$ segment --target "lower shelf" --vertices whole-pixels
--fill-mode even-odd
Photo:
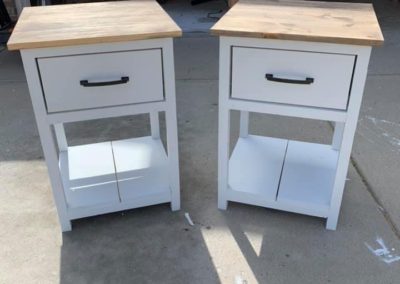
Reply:
[[[156,195],[165,193],[170,196],[168,170],[168,162],[166,153],[160,139],[154,139],[150,137],[144,137],[125,140],[113,141],[112,146],[119,192],[122,201],[126,201],[130,199],[135,199],[151,195]]]
[[[115,211],[167,202],[171,201],[171,194],[169,186],[167,155],[160,139],[154,139],[150,137],[143,137],[130,139],[69,147],[67,151],[60,153],[60,170],[64,186],[64,190],[71,219],[106,213]]]
[[[229,179],[228,200],[238,202],[321,217],[327,217],[332,192],[338,157],[338,152],[332,149],[330,145],[325,145],[250,135],[245,138],[239,138],[229,162]]]
[[[277,200],[280,205],[286,208],[291,208],[297,212],[307,212],[311,215],[324,215],[320,217],[326,217],[329,209],[338,159],[338,151],[332,149],[330,145],[325,145],[295,141],[289,141]]]

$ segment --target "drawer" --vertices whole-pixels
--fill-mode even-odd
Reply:
[[[240,47],[232,47],[231,98],[289,104],[326,108],[345,110],[347,107],[355,59],[354,55],[333,54],[312,52]]]
[[[38,66],[42,82],[43,90],[48,113],[112,106],[164,100],[163,87],[162,54],[160,49],[143,50],[103,53],[57,57],[38,58]]]

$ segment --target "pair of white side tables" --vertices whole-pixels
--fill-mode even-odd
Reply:
[[[138,1],[110,2],[25,8],[8,43],[9,50],[21,50],[32,102],[62,230],[71,230],[71,220],[116,211],[162,203],[170,202],[172,210],[180,209],[180,194],[175,86],[172,37],[181,36],[181,30],[154,0]],[[354,135],[366,78],[371,46],[382,44],[383,38],[371,4],[332,3],[295,1],[273,2],[258,0],[244,0],[235,5],[211,30],[214,35],[220,35],[218,198],[218,207],[226,210],[228,200],[326,218],[328,230],[336,228]],[[332,145],[325,145],[252,135],[248,134],[249,112],[254,112],[331,121],[336,122]],[[74,146],[68,146],[63,124],[77,121],[149,113],[152,136]],[[230,110],[240,110],[240,136],[230,156]],[[159,112],[165,112],[167,133],[167,152],[159,136]]]

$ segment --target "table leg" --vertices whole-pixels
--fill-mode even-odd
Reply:
[[[63,232],[72,230],[71,223],[67,215],[67,210],[65,197],[64,192],[63,184],[60,172],[59,167],[58,153],[56,149],[56,144],[53,137],[50,125],[43,123],[38,123],[38,128],[44,155],[48,169],[53,195],[57,209],[61,228]]]
[[[226,211],[228,202],[227,201],[228,180],[229,164],[229,147],[230,123],[230,110],[225,106],[220,104],[219,109],[219,117],[218,140],[218,208]]]
[[[150,112],[150,119],[151,131],[151,135],[153,139],[157,139],[160,138],[160,134],[159,119],[159,115],[158,111],[153,111],[155,112]]]
[[[248,137],[249,119],[249,112],[247,111],[240,111],[240,137],[244,138]]]
[[[218,143],[218,209],[227,210],[228,200],[227,192],[228,190],[229,156],[230,134],[230,110],[229,106],[230,86],[230,69],[231,59],[230,54],[231,46],[224,38],[220,38],[219,61],[219,110]],[[241,130],[239,131],[246,133],[247,125],[247,116],[245,112],[241,114]]]
[[[327,219],[326,228],[331,230],[335,230],[337,226],[344,189],[349,165],[353,142],[358,120],[367,73],[371,49],[370,47],[364,47],[357,57],[357,62],[353,77],[352,90],[348,107],[347,118],[345,124],[338,127],[343,127],[341,143],[340,147],[337,167],[330,206],[330,211]]]
[[[62,231],[71,231],[71,223],[67,213],[67,205],[64,193],[63,184],[59,168],[58,151],[53,136],[51,125],[47,123],[45,115],[47,112],[44,101],[40,79],[38,75],[36,61],[35,57],[28,52],[26,54],[23,50],[21,53],[29,89],[31,95],[35,116],[43,151],[49,174],[53,196],[58,213],[58,215]]]
[[[167,139],[169,170],[170,184],[172,196],[171,201],[171,210],[175,211],[180,209],[180,192],[179,169],[178,150],[177,127],[177,123],[176,112],[175,107],[170,106],[166,112]]]
[[[335,150],[340,150],[343,136],[344,126],[345,125],[344,122],[335,122],[334,133],[332,141],[332,148]]]
[[[166,118],[168,163],[171,193],[171,209],[175,211],[180,209],[180,190],[179,167],[178,137],[177,124],[176,101],[174,68],[173,47],[172,39],[169,39],[163,51],[164,55],[165,83],[165,95],[167,104],[167,108],[165,114]]]
[[[61,122],[60,124],[55,124],[54,126],[57,143],[59,151],[67,151],[68,149],[68,145],[64,128],[64,126]]]
[[[340,209],[342,198],[346,180],[348,169],[351,152],[356,125],[357,121],[351,121],[344,124],[343,135],[341,142],[341,146],[339,152],[339,156],[337,166],[333,191],[331,201],[331,206],[329,215],[327,219],[326,228],[332,230],[336,230]]]

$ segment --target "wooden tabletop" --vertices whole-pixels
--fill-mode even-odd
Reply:
[[[264,0],[240,0],[211,28],[211,33],[215,35],[226,36],[265,38],[291,40],[312,41],[347,44],[366,45],[381,45],[384,40],[372,4],[308,1],[282,0],[278,1]]]
[[[32,7],[25,7],[7,44],[10,50],[50,47],[112,42],[181,36],[181,30],[155,0],[136,0],[132,1],[109,2]]]

